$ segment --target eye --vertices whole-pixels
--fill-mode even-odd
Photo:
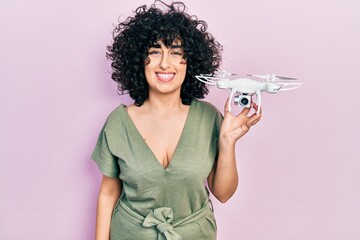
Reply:
[[[178,55],[182,56],[182,53],[180,52],[176,52],[178,51],[171,53],[174,55]]]
[[[148,50],[148,55],[159,55],[162,53],[160,51],[156,50],[150,50],[149,52]]]
[[[172,51],[171,54],[171,55],[178,56],[183,56],[183,55],[182,51],[180,51],[174,50],[176,51]]]

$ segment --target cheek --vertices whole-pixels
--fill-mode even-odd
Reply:
[[[150,62],[150,58],[148,57],[147,57],[144,62],[144,66],[146,67]]]
[[[176,65],[176,68],[180,70],[186,70],[187,66],[187,63],[185,59],[181,59],[180,61],[179,59],[175,62],[174,60],[174,65]]]
[[[178,69],[178,73],[180,78],[182,79],[182,83],[183,83],[186,77],[186,72],[187,70],[186,65],[181,65],[182,67]]]
[[[145,60],[145,62],[144,66],[145,72],[149,72],[153,70],[157,67],[156,59],[152,59],[148,58],[149,59]]]
[[[185,74],[187,69],[187,65],[185,61],[184,63],[180,63],[180,67],[181,71]]]
[[[144,60],[145,66],[151,67],[149,68],[156,66],[161,62],[161,58],[159,57],[147,57],[145,61]]]
[[[150,63],[146,64],[145,64],[144,70],[145,74],[145,77],[147,81],[151,78],[152,69],[153,69]]]

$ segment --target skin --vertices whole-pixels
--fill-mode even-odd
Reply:
[[[169,48],[165,47],[160,41],[148,50],[148,56],[149,60],[145,67],[145,75],[149,85],[149,97],[142,106],[138,107],[134,105],[128,106],[127,111],[141,135],[144,139],[158,160],[165,169],[170,163],[178,142],[189,111],[189,106],[182,104],[180,96],[181,86],[184,80],[186,72],[186,62],[183,57],[184,53],[180,41],[174,41],[173,45]],[[234,116],[227,108],[228,104],[226,102],[224,110],[224,119],[220,130],[219,143],[219,156],[213,168],[208,177],[208,181],[209,189],[220,202],[226,202],[234,193],[238,185],[238,177],[235,154],[235,145],[237,141],[248,132],[250,128],[260,120],[262,113],[249,115],[250,108],[244,108],[238,115]],[[113,208],[121,193],[121,180],[117,178],[111,178],[103,176],[99,192],[96,227],[96,240],[109,240],[110,221]],[[253,103],[252,108],[257,111],[257,105]]]
[[[118,178],[111,178],[103,175],[98,196],[97,213],[96,219],[95,238],[97,240],[109,240],[110,238],[109,233],[110,235],[110,223],[112,212],[117,201],[120,196],[121,192],[121,180]]]
[[[261,118],[261,109],[259,114],[254,113],[248,117],[251,108],[245,108],[235,117],[228,109],[228,104],[229,99],[228,98],[224,108],[224,119],[220,130],[219,143],[219,155],[217,161],[208,177],[208,183],[210,190],[219,201],[223,203],[230,199],[235,192],[238,185],[238,176],[236,164],[235,149],[235,145],[238,139],[245,135],[253,125],[255,125]],[[258,106],[253,102],[252,106],[256,113]]]

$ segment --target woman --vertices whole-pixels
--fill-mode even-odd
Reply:
[[[203,73],[213,74],[218,69],[221,59],[221,46],[206,30],[206,23],[187,14],[183,3],[176,3],[165,5],[166,10],[160,10],[156,5],[139,7],[135,12],[135,16],[118,25],[114,32],[114,44],[108,47],[108,56],[112,61],[113,72],[112,77],[119,85],[119,90],[130,94],[135,103],[128,106],[121,105],[110,114],[101,132],[95,149],[92,156],[103,174],[98,201],[96,228],[96,240],[114,240],[189,239],[203,240],[216,239],[216,224],[205,182],[212,193],[219,201],[226,202],[235,192],[238,182],[235,155],[235,143],[241,137],[256,123],[260,120],[260,115],[253,114],[248,116],[250,109],[246,107],[238,116],[234,116],[225,108],[224,119],[215,107],[208,103],[198,100],[208,93],[206,86],[195,79],[196,75]],[[257,111],[257,106],[253,103],[253,108]]]

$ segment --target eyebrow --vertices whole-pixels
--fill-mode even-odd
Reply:
[[[161,48],[160,44],[158,43],[153,43],[151,46],[150,44],[150,48]]]
[[[170,48],[173,49],[183,48],[182,45],[175,44],[177,45],[171,45]],[[161,45],[157,43],[155,43],[151,45],[150,48],[161,48]]]
[[[172,49],[183,48],[182,45],[172,45],[170,48]]]

